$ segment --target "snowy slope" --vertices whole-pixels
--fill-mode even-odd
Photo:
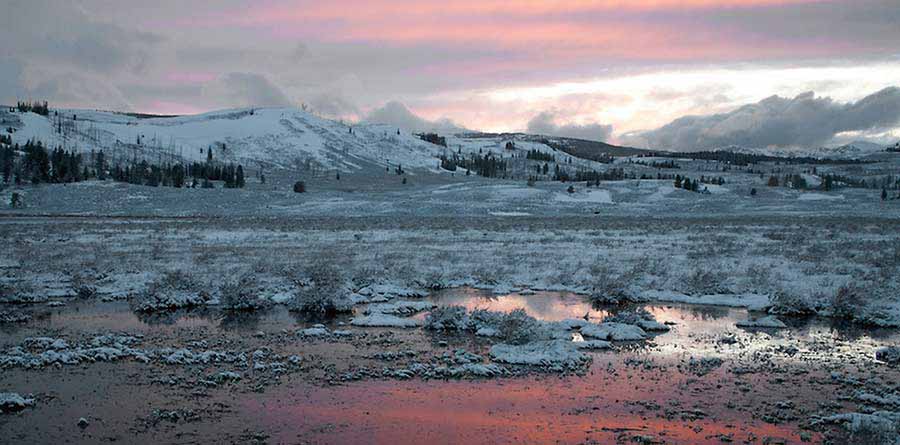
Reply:
[[[401,166],[404,170],[417,169],[439,172],[440,155],[490,153],[498,157],[514,160],[514,165],[524,170],[526,163],[525,154],[529,149],[551,154],[561,163],[572,159],[570,165],[580,168],[602,168],[602,164],[575,158],[541,142],[543,138],[524,134],[488,135],[473,133],[464,134],[440,133],[446,137],[448,148],[421,141],[416,135],[385,124],[365,123],[348,124],[322,118],[294,108],[271,108],[266,109],[235,109],[190,116],[166,117],[137,116],[116,112],[66,109],[52,110],[50,117],[0,110],[0,119],[3,129],[13,127],[13,141],[21,144],[31,139],[37,139],[49,146],[84,151],[101,150],[114,160],[125,159],[204,161],[211,146],[215,160],[242,163],[246,166],[257,166],[292,169],[313,168],[350,172],[368,169],[372,171]],[[506,149],[507,142],[513,142],[515,150]]]
[[[405,168],[437,168],[438,147],[422,141],[410,134],[397,134],[397,129],[377,124],[349,126],[339,122],[323,119],[296,109],[245,109],[214,112],[194,116],[142,118],[111,112],[80,110],[58,110],[61,120],[51,112],[50,118],[31,113],[0,112],[0,121],[16,130],[13,135],[14,142],[23,143],[30,139],[37,139],[52,147],[58,146],[85,151],[103,149],[107,154],[153,159],[157,157],[202,161],[206,159],[206,150],[212,146],[215,159],[288,168],[311,163],[319,167],[348,171],[377,166],[381,168],[400,164]]]

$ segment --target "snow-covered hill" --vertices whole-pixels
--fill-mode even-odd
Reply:
[[[292,108],[274,109],[244,109],[221,111],[191,116],[169,117],[144,117],[113,112],[78,110],[53,110],[48,118],[37,114],[0,111],[0,121],[4,130],[13,128],[13,142],[22,143],[31,139],[37,139],[52,147],[60,146],[81,151],[102,150],[110,156],[125,158],[205,160],[211,147],[216,160],[241,162],[245,164],[288,168],[312,164],[318,167],[348,171],[377,166],[383,168],[400,164],[405,168],[436,168],[439,147],[422,141],[415,136],[384,125],[374,124],[350,125],[326,119]]]
[[[295,108],[228,109],[198,115],[173,117],[136,115],[116,112],[66,109],[52,110],[49,116],[0,110],[0,129],[5,132],[12,128],[12,142],[22,144],[31,139],[41,140],[46,146],[86,152],[103,150],[108,159],[128,161],[134,159],[185,161],[205,161],[211,149],[214,160],[241,163],[248,167],[335,170],[346,172],[393,169],[399,164],[406,171],[417,169],[440,173],[440,156],[491,154],[513,161],[511,168],[525,169],[525,153],[533,150],[548,154],[574,167],[601,168],[601,164],[571,156],[562,151],[567,144],[528,134],[496,134],[443,132],[447,147],[422,141],[417,135],[386,124],[368,123],[346,123],[322,118]]]

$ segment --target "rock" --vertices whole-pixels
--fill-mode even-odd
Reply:
[[[759,318],[741,321],[737,322],[736,325],[743,328],[752,328],[775,329],[780,329],[788,327],[784,323],[774,316],[767,316]]]
[[[367,327],[385,327],[408,328],[419,327],[423,323],[415,319],[397,317],[393,315],[377,313],[372,314],[367,316],[356,317],[351,321],[351,325]]]
[[[604,340],[617,341],[632,341],[645,339],[647,335],[645,331],[639,327],[635,325],[613,322],[606,322],[598,324],[591,324],[584,326],[580,329],[581,336]]]
[[[20,411],[28,407],[33,406],[35,399],[23,397],[17,393],[0,393],[0,412],[4,413]]]
[[[553,340],[549,341],[537,341],[520,345],[498,344],[491,347],[490,354],[494,360],[503,363],[572,369],[577,369],[587,364],[592,360],[589,356],[580,352],[574,342],[563,340]]]
[[[896,346],[889,346],[881,348],[876,351],[876,359],[880,361],[888,363],[894,365],[900,365],[900,347]]]
[[[88,420],[86,418],[82,417],[78,420],[78,421],[77,425],[81,428],[83,429],[87,427],[89,424]]]
[[[592,350],[611,349],[611,343],[606,341],[600,340],[588,340],[586,341],[579,341],[574,343],[578,349],[588,350]]]

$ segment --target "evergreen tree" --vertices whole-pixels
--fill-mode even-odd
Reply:
[[[881,194],[881,200],[884,201],[887,199],[888,193],[887,195],[887,190],[884,188],[883,187]]]
[[[100,150],[96,156],[95,165],[96,174],[98,179],[102,180],[106,180],[106,163],[104,151]]]
[[[238,165],[236,175],[236,184],[238,188],[244,188],[245,184],[245,180],[244,171],[241,165]]]

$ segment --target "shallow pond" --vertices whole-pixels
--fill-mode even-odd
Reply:
[[[242,350],[269,349],[308,356],[307,370],[258,387],[250,370],[240,387],[199,390],[191,385],[160,386],[156,379],[162,375],[182,383],[196,374],[219,371],[215,365],[184,369],[132,363],[110,363],[42,370],[3,369],[0,391],[24,388],[43,396],[37,407],[14,417],[0,418],[0,430],[25,442],[119,440],[201,441],[248,442],[260,433],[272,443],[386,443],[409,442],[464,443],[711,443],[760,441],[769,436],[773,443],[797,443],[801,438],[821,443],[821,431],[803,431],[799,427],[829,403],[827,412],[859,409],[849,397],[859,388],[851,381],[900,382],[900,372],[873,361],[876,347],[900,343],[900,333],[892,330],[868,330],[833,323],[826,319],[784,320],[789,327],[777,330],[737,328],[736,322],[758,315],[739,308],[672,304],[642,304],[658,321],[670,324],[671,330],[644,341],[615,343],[613,350],[592,352],[593,363],[584,375],[529,373],[511,378],[461,380],[396,380],[376,377],[353,382],[335,382],[334,376],[354,369],[405,365],[371,359],[373,353],[414,349],[419,355],[437,355],[460,348],[487,356],[490,340],[469,335],[447,336],[422,329],[359,328],[347,326],[352,314],[324,321],[329,328],[367,332],[368,336],[353,342],[302,340],[289,333],[324,320],[310,320],[277,306],[253,315],[226,316],[213,309],[187,311],[152,317],[136,316],[125,303],[71,302],[66,306],[18,308],[36,316],[30,323],[3,326],[2,347],[19,343],[24,337],[42,335],[76,337],[112,331],[145,334],[147,344],[176,345],[201,340],[215,341]],[[467,288],[438,291],[428,298],[436,304],[505,311],[521,308],[536,318],[551,321],[586,317],[593,323],[623,307],[593,308],[582,296],[549,292],[501,295]],[[195,422],[146,422],[152,409],[193,408],[203,419]],[[721,364],[699,374],[692,366],[692,358],[722,358]],[[80,431],[72,418],[87,410],[98,419],[96,426]],[[52,419],[65,418],[64,426]]]

